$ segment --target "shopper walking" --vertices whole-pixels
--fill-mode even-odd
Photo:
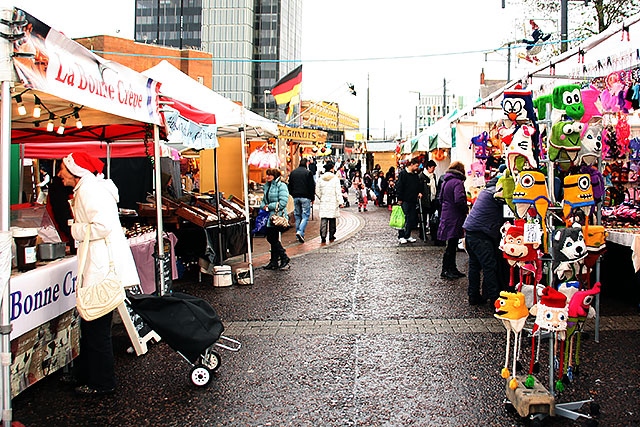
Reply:
[[[315,181],[311,171],[307,170],[307,159],[302,158],[299,163],[299,167],[295,169],[290,173],[288,186],[289,194],[293,197],[296,237],[299,242],[304,243],[305,232],[310,215],[312,206],[315,196]]]
[[[456,161],[451,164],[449,168],[443,176],[440,194],[441,213],[440,222],[438,230],[438,239],[446,242],[446,246],[443,258],[441,277],[447,279],[454,279],[466,276],[459,271],[456,265],[456,256],[458,241],[465,235],[462,227],[468,211],[465,188],[464,189],[465,171],[465,167],[460,161]]]
[[[263,191],[264,195],[261,203],[260,208],[269,211],[269,218],[267,222],[266,233],[266,238],[271,247],[271,255],[270,262],[262,268],[269,269],[267,270],[285,269],[289,267],[290,258],[287,256],[286,251],[280,240],[280,232],[271,222],[271,218],[274,214],[285,215],[289,196],[288,186],[281,181],[281,174],[280,170],[273,168],[266,169],[266,181]]]
[[[420,182],[417,172],[421,161],[417,158],[413,158],[405,168],[399,173],[396,185],[396,195],[398,202],[402,207],[405,217],[405,225],[404,229],[400,229],[398,233],[399,244],[403,244],[416,242],[416,239],[411,236],[411,231],[417,226],[417,204],[422,195],[420,191]]]
[[[434,213],[436,209],[435,196],[436,198],[437,184],[434,171],[437,164],[432,160],[428,160],[419,176],[421,187],[422,197],[420,200],[422,211],[421,209],[422,214],[420,228],[420,232],[429,233],[430,227],[430,218]],[[423,240],[427,240],[427,236],[421,236]],[[432,240],[435,240],[436,236],[431,236]]]
[[[321,243],[326,243],[327,234],[330,242],[335,241],[336,225],[337,219],[340,215],[340,209],[343,205],[342,202],[343,200],[340,185],[340,180],[338,176],[334,174],[334,166],[333,162],[329,161],[324,164],[325,173],[319,178],[316,193],[319,203],[319,215],[321,220],[320,229]]]
[[[89,238],[89,244],[86,263],[79,259],[78,265],[85,265],[84,270],[78,272],[86,285],[91,286],[100,282],[109,274],[111,262],[122,286],[131,287],[140,283],[135,263],[120,222],[117,204],[119,200],[118,190],[112,181],[95,175],[101,174],[104,165],[100,160],[83,152],[78,152],[67,155],[60,164],[59,176],[65,186],[73,187],[73,196],[71,203],[74,220],[70,230],[73,238],[79,242]],[[111,330],[113,311],[103,316],[91,321],[80,320],[80,354],[76,361],[76,378],[81,385],[74,390],[80,395],[96,395],[113,393],[116,386]]]
[[[500,230],[504,222],[503,211],[504,202],[494,197],[496,190],[497,177],[493,177],[480,193],[464,223],[466,250],[469,256],[468,285],[468,296],[470,305],[478,305],[483,304],[488,300],[495,301],[498,297],[502,287],[498,280],[499,262],[502,258],[499,253],[499,244],[501,236]],[[481,283],[481,272],[483,277]]]

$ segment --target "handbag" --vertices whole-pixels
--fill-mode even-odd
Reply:
[[[392,209],[389,225],[391,228],[398,229],[404,229],[405,223],[405,216],[401,206],[399,205],[394,205]]]
[[[109,252],[109,271],[107,275],[100,283],[92,284],[83,283],[83,274],[89,247],[89,226],[85,226],[85,235],[80,252],[80,262],[78,268],[78,276],[76,292],[76,308],[81,317],[86,321],[91,321],[99,318],[109,313],[119,306],[125,300],[125,291],[120,281],[115,272],[115,268],[108,239],[104,239]]]
[[[270,220],[273,226],[277,228],[280,232],[285,231],[289,229],[290,228],[289,221],[288,217],[281,216],[279,213],[279,205],[277,205],[276,209],[273,215],[271,215]]]
[[[254,234],[264,234],[269,218],[269,212],[263,209],[260,209],[255,219],[255,225],[251,232]]]

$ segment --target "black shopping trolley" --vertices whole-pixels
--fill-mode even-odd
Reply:
[[[151,295],[135,295],[127,292],[128,304],[166,343],[186,360],[192,367],[190,374],[191,381],[197,386],[206,386],[211,380],[212,372],[218,369],[221,363],[221,356],[213,347],[218,347],[235,352],[239,350],[241,346],[240,342],[222,335],[224,328],[220,319],[209,303],[201,298],[177,292],[161,296]]]

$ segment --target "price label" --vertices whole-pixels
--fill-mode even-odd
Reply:
[[[524,243],[536,244],[534,243],[540,244],[542,239],[542,231],[540,223],[536,223],[528,222],[524,224]]]

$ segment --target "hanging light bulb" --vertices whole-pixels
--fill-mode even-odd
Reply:
[[[61,119],[61,123],[57,130],[57,133],[60,135],[64,134],[66,121],[67,120],[66,117],[64,117]]]
[[[50,113],[49,118],[49,120],[47,124],[47,131],[49,132],[53,132],[54,128],[54,124],[53,119],[54,119],[54,115]]]
[[[33,112],[33,117],[36,118],[40,118],[41,114],[41,102],[39,98],[35,95],[34,96],[34,100],[35,104]]]
[[[81,120],[79,116],[79,110],[76,106],[76,108],[74,108],[74,117],[76,120],[76,126],[78,129],[82,129],[83,127],[82,121]]]
[[[16,94],[15,99],[18,105],[18,113],[22,116],[27,114],[27,111],[23,103],[23,101],[21,95],[17,95]]]

